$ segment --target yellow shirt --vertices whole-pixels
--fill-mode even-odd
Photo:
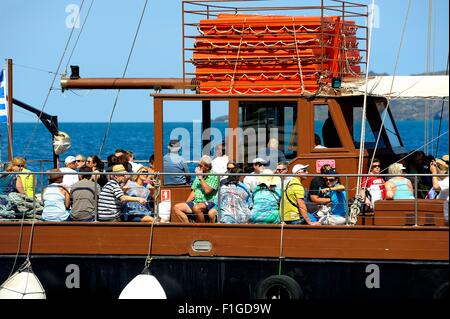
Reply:
[[[34,194],[35,177],[31,174],[27,175],[23,174],[19,174],[20,180],[21,178],[22,185],[24,189],[25,195],[30,198],[33,198]],[[25,169],[23,169],[22,172],[30,172],[29,170]]]
[[[301,183],[297,178],[293,178],[286,186],[283,198],[284,212],[284,221],[288,221],[299,220],[301,216],[299,212],[297,201],[299,199],[304,199],[304,195],[305,193],[304,188]],[[291,204],[295,202],[295,205]]]

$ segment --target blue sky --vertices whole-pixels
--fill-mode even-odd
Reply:
[[[70,12],[65,12],[69,5],[81,5],[82,0],[43,0],[37,1],[15,0],[0,0],[0,61],[10,58],[14,59],[14,97],[41,109],[53,78],[52,74],[27,68],[32,67],[55,72],[71,30],[65,25]],[[95,0],[89,17],[69,64],[79,65],[81,77],[121,77],[145,0]],[[150,0],[143,21],[126,77],[182,77],[181,0]],[[44,111],[58,117],[60,122],[103,122],[108,121],[115,97],[115,91],[81,91],[60,93],[58,76]],[[379,11],[377,27],[374,31],[370,69],[376,72],[393,72],[402,29],[408,4],[408,0],[376,0]],[[397,74],[404,75],[425,72],[426,66],[428,0],[414,0],[411,10]],[[433,0],[433,40],[431,66],[432,70],[444,70],[447,64],[449,29],[449,0]],[[153,120],[153,109],[149,91],[121,91],[113,122],[145,122]],[[167,121],[186,121],[200,118],[200,107],[196,106],[194,112],[186,108],[171,108],[166,115]],[[296,0],[275,0],[263,4],[290,5],[320,4],[319,0],[300,1]],[[36,117],[15,107],[14,120],[20,122],[35,122]],[[80,26],[84,23],[91,0],[85,0],[80,16]],[[68,64],[67,59],[80,29],[76,29],[63,64]],[[219,103],[213,111],[212,117],[223,114],[225,107]],[[364,0],[360,3],[371,3],[371,0]]]

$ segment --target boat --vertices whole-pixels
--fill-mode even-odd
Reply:
[[[17,255],[30,257],[34,272],[44,287],[48,299],[91,298],[116,299],[129,282],[148,264],[151,249],[151,271],[161,284],[168,299],[184,300],[192,298],[212,300],[235,299],[440,299],[448,297],[449,229],[443,214],[444,200],[419,200],[378,201],[373,212],[359,215],[355,224],[331,226],[236,224],[93,222],[0,222],[0,282],[6,280]],[[231,131],[253,128],[257,138],[276,127],[282,133],[279,140],[291,167],[300,162],[316,169],[326,161],[339,169],[351,197],[355,197],[359,178],[367,169],[374,153],[386,163],[395,162],[407,153],[389,107],[389,94],[409,94],[402,89],[382,91],[379,84],[371,87],[360,64],[367,64],[362,53],[368,46],[368,36],[357,40],[364,43],[364,49],[357,48],[355,28],[369,29],[367,25],[359,22],[368,20],[368,6],[345,1],[331,1],[331,5],[317,6],[318,16],[294,19],[271,14],[272,11],[290,12],[288,7],[232,7],[229,2],[193,1],[184,0],[183,5],[183,42],[189,44],[183,47],[183,61],[193,62],[198,68],[193,74],[183,67],[183,78],[170,79],[81,78],[74,67],[72,76],[61,79],[63,89],[153,89],[155,170],[162,173],[160,190],[173,204],[186,201],[191,186],[172,186],[164,184],[163,158],[166,147],[163,142],[164,107],[172,102],[189,106],[193,103],[202,106],[202,132],[211,127],[211,109],[218,100],[228,104],[228,127]],[[238,133],[227,135],[228,152],[233,160],[250,161],[249,144]],[[313,148],[317,122],[323,124],[327,115],[335,131],[322,149]],[[367,125],[372,134],[380,133],[380,142],[362,144],[356,129],[364,111],[367,115]],[[212,136],[205,133],[201,140],[194,141],[207,150]],[[448,96],[448,75],[446,92],[431,93],[434,97]],[[308,49],[299,51],[296,43],[309,43]],[[198,14],[203,21],[190,22]],[[176,88],[183,93],[164,93]],[[244,146],[241,160],[238,146]],[[348,40],[338,42],[344,33]],[[249,11],[263,12],[253,16]],[[311,8],[294,7],[299,11]],[[277,72],[270,73],[265,65]]]

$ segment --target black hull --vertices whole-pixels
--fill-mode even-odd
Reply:
[[[333,260],[284,259],[281,264],[281,274],[293,277],[300,287],[296,298],[305,299],[375,299],[439,299],[448,297],[449,263],[440,261],[435,262],[407,261]],[[153,259],[151,270],[164,288],[168,299],[207,299],[211,300],[230,299],[253,299],[262,298],[265,287],[263,281],[271,276],[279,274],[279,260],[267,258],[180,257],[164,257],[158,256]],[[48,300],[72,298],[117,299],[124,286],[144,269],[145,256],[68,256],[36,255],[31,258],[32,268],[44,287]],[[0,282],[5,281],[14,262],[14,256],[1,256],[0,261]],[[67,288],[66,279],[72,287],[75,283],[73,269],[68,269],[69,264],[79,266],[79,288]],[[366,286],[366,281],[375,285],[373,268],[367,268],[371,263],[379,267],[379,288]],[[19,258],[18,266],[24,259]],[[289,296],[282,292],[281,297]]]

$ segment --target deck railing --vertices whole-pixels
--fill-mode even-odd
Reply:
[[[414,187],[414,200],[384,200],[375,202],[375,206],[374,211],[368,212],[362,212],[359,218],[366,219],[366,224],[389,226],[387,225],[400,226],[439,226],[448,225],[448,216],[444,219],[443,209],[448,203],[441,200],[426,200],[418,198],[418,184],[419,178],[435,176],[441,178],[448,177],[448,174],[403,174],[402,176],[411,180]],[[98,176],[103,175],[109,176],[114,175],[124,175],[129,177],[137,175],[145,175],[162,177],[167,176],[192,176],[192,182],[197,175],[212,176],[216,176],[220,178],[227,176],[256,176],[249,173],[245,173],[233,174],[229,173],[219,174],[214,173],[208,174],[185,173],[181,174],[177,173],[134,173],[130,172],[124,173],[109,172],[83,173],[78,172],[72,173],[61,173],[59,174],[68,175],[94,175]],[[342,182],[340,184],[345,186],[345,190],[347,194],[345,206],[346,212],[346,225],[350,225],[349,214],[349,209],[354,197],[349,198],[348,193],[355,190],[349,189],[350,180],[359,177],[372,177],[375,175],[367,174],[339,174],[333,175],[311,174],[304,174],[305,177],[338,177]],[[257,177],[270,176],[275,176],[280,178],[280,183],[281,199],[279,209],[281,222],[284,223],[284,203],[283,199],[286,183],[286,178],[300,176],[295,174],[258,174]],[[38,172],[18,172],[14,173],[6,172],[0,172],[0,180],[10,175],[32,175],[40,180],[41,190],[44,190],[44,181],[49,172],[40,171]],[[7,206],[0,204],[0,221],[22,219],[26,215],[18,213],[21,217],[19,218],[3,218],[1,213],[6,211]],[[219,187],[217,192],[218,218],[220,222],[221,212],[221,187]],[[190,187],[190,184],[180,185],[164,185],[162,182],[161,189],[178,189],[181,187]],[[35,208],[37,202],[41,201],[41,195],[38,191],[32,199],[31,199]],[[382,177],[386,180],[397,175],[387,174],[380,174],[376,177]],[[4,189],[0,189],[0,196],[4,201],[8,197]],[[158,217],[158,203],[155,203],[155,216]],[[305,189],[305,199],[308,201],[307,197],[308,185],[304,185]],[[27,216],[36,215],[36,211],[28,212]],[[98,211],[96,206],[96,212],[95,221],[98,220]],[[372,218],[378,218],[378,223],[374,222]],[[171,208],[175,204],[171,202]],[[99,194],[96,193],[97,201]],[[97,178],[94,183],[97,185]],[[41,161],[41,165],[46,161]],[[372,220],[369,224],[367,220]]]

